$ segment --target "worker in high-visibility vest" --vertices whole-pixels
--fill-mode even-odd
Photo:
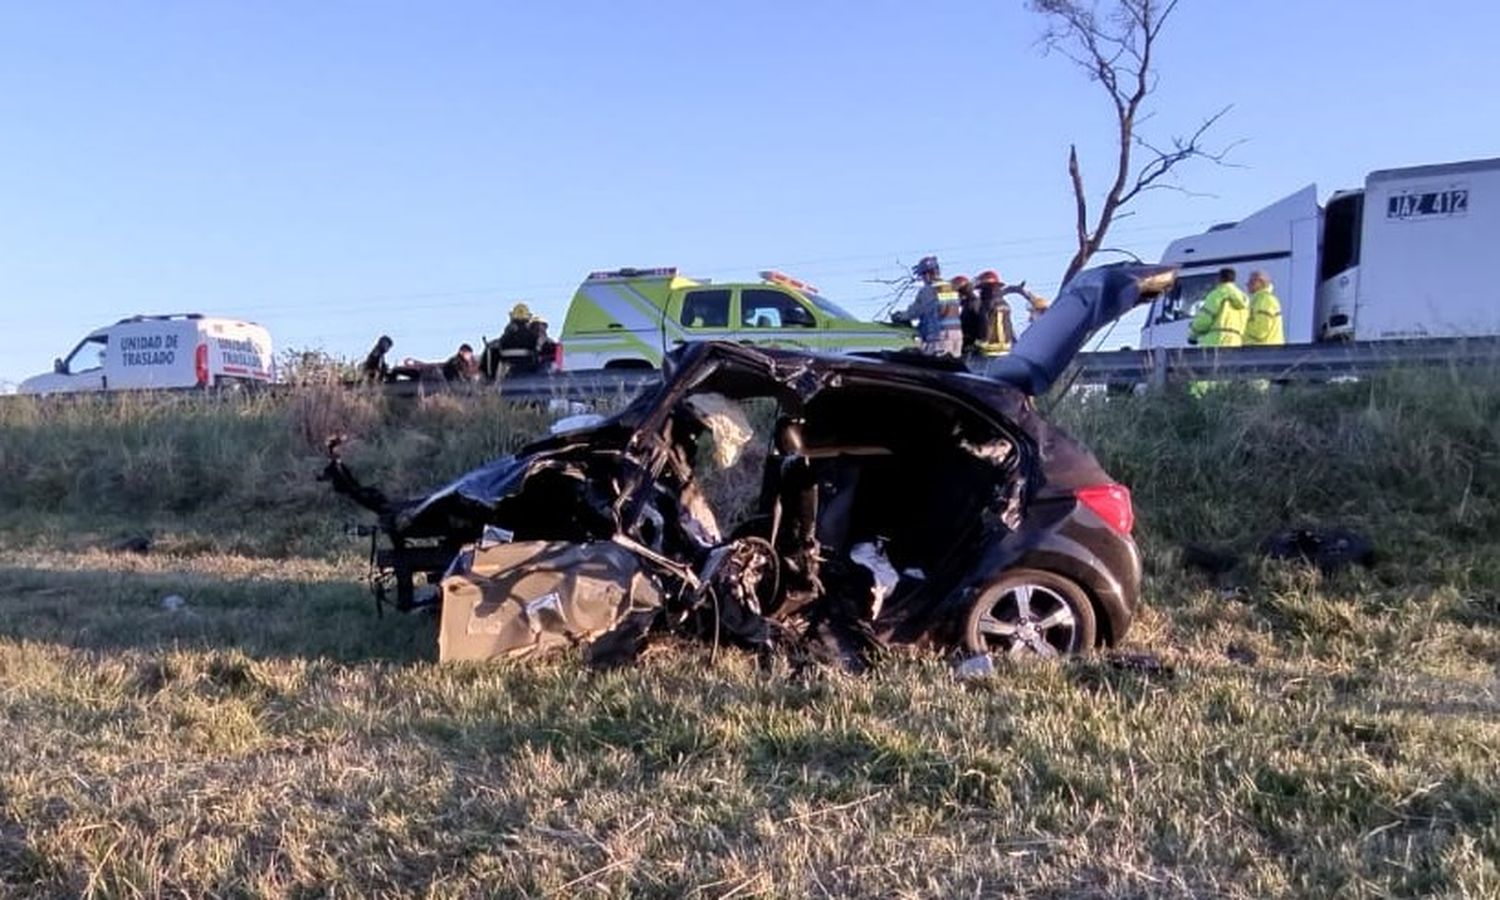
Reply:
[[[918,262],[912,271],[923,283],[913,303],[898,318],[907,321],[916,320],[922,351],[926,355],[958,357],[962,356],[962,329],[960,297],[950,284],[942,279],[937,258],[929,255]]]
[[[981,356],[990,357],[1003,355],[1009,352],[1016,339],[1009,305],[1005,299],[1005,284],[994,270],[985,270],[977,278],[980,313],[983,325],[982,336],[974,342],[974,350]]]
[[[1189,326],[1189,341],[1202,346],[1215,347],[1241,347],[1249,315],[1249,300],[1236,283],[1237,273],[1233,268],[1226,267],[1219,271],[1219,284],[1210,291]]]
[[[1254,271],[1250,276],[1247,286],[1251,294],[1249,301],[1249,315],[1244,338],[1245,346],[1267,346],[1285,344],[1285,338],[1279,300],[1274,293],[1274,287],[1268,275],[1263,271]]]

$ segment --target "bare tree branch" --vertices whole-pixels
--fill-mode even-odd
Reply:
[[[903,298],[909,293],[914,290],[918,281],[914,275],[908,274],[895,278],[884,278],[876,277],[864,279],[864,283],[881,285],[889,288],[890,292],[885,302],[876,315],[876,320],[883,320],[889,318],[894,311],[902,305]],[[897,266],[906,269],[910,269],[898,259]]]
[[[1123,208],[1147,192],[1167,189],[1196,196],[1179,185],[1162,181],[1188,160],[1203,160],[1223,165],[1238,141],[1216,151],[1206,149],[1202,139],[1230,111],[1228,106],[1206,119],[1191,135],[1172,138],[1168,146],[1157,146],[1141,136],[1136,129],[1153,117],[1141,108],[1160,83],[1154,67],[1156,44],[1181,0],[1112,0],[1102,15],[1099,0],[1030,0],[1030,7],[1047,21],[1039,41],[1047,51],[1060,54],[1085,72],[1107,92],[1115,110],[1118,147],[1114,172],[1092,221],[1076,145],[1070,146],[1068,168],[1075,202],[1077,247],[1063,278],[1065,284],[1100,250],[1113,222],[1128,215]],[[1136,150],[1145,158],[1137,162]]]
[[[1073,186],[1076,205],[1076,237],[1081,247],[1087,241],[1089,234],[1088,229],[1087,200],[1076,150],[1076,146],[1070,146],[1069,165],[1069,171]]]

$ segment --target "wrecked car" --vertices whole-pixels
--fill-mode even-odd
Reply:
[[[799,651],[858,670],[887,645],[927,646],[966,653],[1060,656],[1119,642],[1135,617],[1142,578],[1129,491],[1112,480],[1089,451],[1040,416],[1032,399],[1054,385],[1090,334],[1171,284],[1170,268],[1122,265],[1090,270],[1072,280],[1049,312],[982,375],[955,361],[898,353],[839,356],[712,342],[686,344],[667,359],[663,379],[611,417],[550,435],[421,497],[398,500],[360,482],[333,449],[324,475],[337,491],[376,513],[384,545],[375,550],[375,589],[401,609],[438,605],[440,659],[523,657],[555,648],[582,647],[591,663],[606,665],[629,661],[653,635],[673,632],[762,651]]]

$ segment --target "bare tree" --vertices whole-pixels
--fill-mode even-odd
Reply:
[[[1141,108],[1159,83],[1152,56],[1165,26],[1178,4],[1178,0],[1112,0],[1101,10],[1099,0],[1030,0],[1030,8],[1048,21],[1041,43],[1075,63],[1108,93],[1116,113],[1118,148],[1114,177],[1092,221],[1076,145],[1070,145],[1068,168],[1075,200],[1077,248],[1062,279],[1065,284],[1102,249],[1112,222],[1131,214],[1123,209],[1144,193],[1165,189],[1187,191],[1164,178],[1182,163],[1197,157],[1222,164],[1232,145],[1216,152],[1205,149],[1201,140],[1228,111],[1228,106],[1206,119],[1191,135],[1173,137],[1168,145],[1153,143],[1138,133],[1136,128],[1151,116]]]

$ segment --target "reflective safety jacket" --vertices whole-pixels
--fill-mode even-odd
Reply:
[[[1278,298],[1274,295],[1274,286],[1269,284],[1257,291],[1250,298],[1249,318],[1244,337],[1244,345],[1281,345],[1285,343],[1284,330]]]
[[[962,305],[960,295],[948,282],[940,280],[923,286],[906,312],[906,318],[917,320],[919,338],[925,342],[938,342],[955,335],[962,336]]]
[[[1009,304],[1002,299],[996,298],[985,303],[983,313],[985,328],[984,337],[974,343],[975,348],[982,356],[1000,356],[1009,352],[1015,339]]]
[[[1242,345],[1248,318],[1249,302],[1242,290],[1234,283],[1221,283],[1208,294],[1199,310],[1190,323],[1190,333],[1201,346],[1237,347]]]

